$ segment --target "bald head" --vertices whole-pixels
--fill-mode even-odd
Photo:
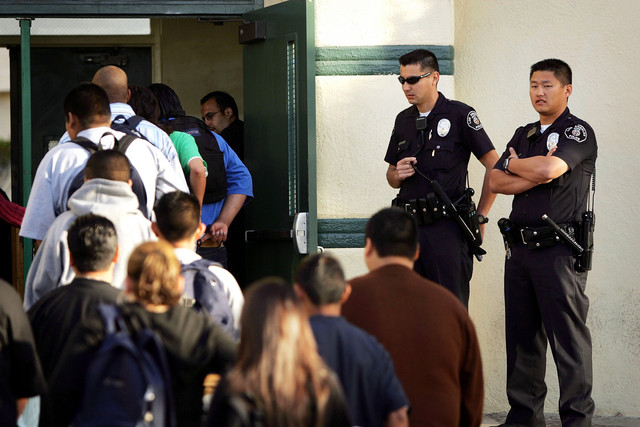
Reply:
[[[110,103],[126,103],[128,99],[128,80],[125,71],[118,67],[112,65],[108,65],[98,70],[91,81],[104,89],[107,94]]]

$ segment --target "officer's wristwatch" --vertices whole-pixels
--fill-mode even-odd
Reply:
[[[503,167],[504,171],[509,174],[513,174],[512,173],[508,168],[510,160],[514,158],[515,157],[509,157],[504,160]]]
[[[479,214],[478,215],[478,223],[481,224],[485,224],[489,222],[489,218],[484,216],[485,215]]]

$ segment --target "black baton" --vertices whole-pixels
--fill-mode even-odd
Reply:
[[[542,219],[549,224],[560,237],[575,251],[577,255],[581,255],[584,250],[581,245],[576,242],[568,233],[559,227],[559,225],[554,222],[547,214],[543,214]]]

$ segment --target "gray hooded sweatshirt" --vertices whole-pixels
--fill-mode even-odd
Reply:
[[[75,192],[68,201],[68,210],[56,218],[47,232],[29,270],[25,286],[24,306],[27,310],[46,293],[60,286],[69,284],[75,276],[71,267],[67,242],[67,229],[77,217],[90,213],[103,216],[113,222],[117,233],[119,250],[119,256],[114,271],[113,285],[117,288],[123,289],[126,276],[126,267],[129,256],[135,247],[146,241],[157,240],[151,228],[151,223],[138,209],[138,200],[128,183],[103,179],[91,179]]]

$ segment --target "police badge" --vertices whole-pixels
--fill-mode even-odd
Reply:
[[[437,127],[437,132],[440,137],[445,137],[449,132],[451,127],[451,123],[448,119],[444,118],[439,121]]]
[[[587,131],[583,125],[578,124],[578,125],[571,126],[565,129],[564,133],[566,138],[575,140],[579,143],[586,141],[587,137]]]
[[[483,128],[483,126],[480,121],[476,112],[476,111],[472,110],[468,113],[467,118],[467,123],[470,128],[477,131]]]
[[[555,132],[553,132],[548,136],[546,146],[549,151],[553,149],[553,148],[557,146],[559,139],[559,134]]]

